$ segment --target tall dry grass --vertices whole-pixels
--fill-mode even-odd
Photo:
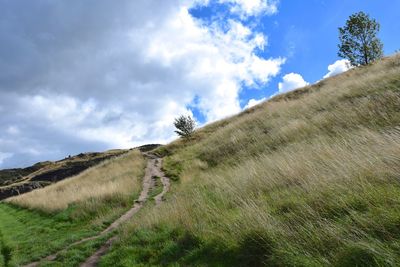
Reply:
[[[163,225],[176,229],[183,229],[200,240],[203,245],[211,242],[213,248],[230,248],[243,249],[251,243],[257,253],[265,253],[271,265],[288,266],[308,266],[345,265],[344,259],[356,259],[352,264],[373,264],[392,266],[400,265],[400,256],[397,252],[400,245],[400,127],[400,54],[366,67],[358,68],[308,87],[277,97],[231,118],[207,126],[195,133],[191,141],[179,140],[158,150],[160,154],[168,155],[164,161],[168,173],[179,176],[180,182],[166,204],[142,214],[141,218],[125,229],[124,236],[128,236],[139,229],[158,229]],[[130,240],[126,237],[124,245]]]
[[[51,212],[66,209],[69,205],[88,201],[109,199],[137,195],[141,188],[141,179],[144,173],[145,164],[145,160],[139,151],[134,150],[119,157],[108,160],[96,166],[89,169],[74,177],[66,179],[57,183],[41,189],[35,190],[19,196],[11,198],[8,201],[19,206]]]
[[[400,182],[400,128],[396,128],[387,132],[375,132],[363,129],[333,137],[321,136],[311,141],[300,142],[286,147],[274,153],[266,153],[250,158],[242,159],[241,164],[234,167],[227,164],[222,164],[217,168],[207,171],[197,171],[191,174],[195,176],[195,180],[182,185],[171,200],[163,209],[157,210],[136,223],[148,226],[162,222],[169,222],[173,225],[182,224],[187,228],[203,234],[210,233],[211,229],[215,228],[214,236],[224,235],[230,238],[237,238],[240,232],[245,232],[245,228],[272,227],[276,222],[270,215],[283,207],[291,201],[305,212],[311,212],[310,216],[317,216],[305,202],[309,199],[318,200],[319,196],[322,207],[325,202],[334,201],[338,204],[350,209],[345,202],[347,194],[357,195],[373,189],[379,190],[380,185],[398,187]],[[334,194],[336,199],[323,199],[325,194]],[[233,224],[230,212],[237,217],[237,222]],[[203,222],[214,222],[209,225]],[[396,200],[400,205],[400,197]]]

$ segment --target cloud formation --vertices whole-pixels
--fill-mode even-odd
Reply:
[[[0,168],[30,164],[39,160],[55,159],[77,152],[130,147],[146,143],[166,142],[174,138],[172,122],[178,114],[191,114],[190,106],[196,108],[209,122],[240,111],[239,93],[243,85],[267,84],[278,73],[285,60],[281,58],[263,58],[254,53],[268,44],[268,37],[232,18],[223,28],[217,22],[207,26],[189,14],[190,7],[201,4],[208,5],[207,1],[189,1],[121,0],[117,5],[111,0],[65,1],[60,0],[50,1],[4,1],[0,0],[0,69],[0,113],[0,153],[1,157]],[[270,14],[274,13],[272,4],[268,1],[255,1],[253,6],[241,1],[232,1],[232,11],[256,16],[255,6]]]
[[[346,71],[350,69],[351,67],[350,61],[346,59],[342,59],[336,61],[332,64],[328,66],[328,73],[322,77],[325,78],[331,77]]]
[[[265,96],[264,98],[258,99],[250,99],[244,108],[245,109],[247,109],[259,104],[265,101],[266,100]]]
[[[282,82],[279,82],[278,86],[279,92],[277,93],[283,93],[299,88],[309,85],[309,83],[305,81],[301,75],[296,73],[289,73],[284,76]]]
[[[278,10],[278,1],[270,0],[220,0],[221,3],[230,3],[232,4],[231,11],[240,15],[243,17],[250,16],[258,15],[262,13],[269,14],[273,14],[277,12]]]

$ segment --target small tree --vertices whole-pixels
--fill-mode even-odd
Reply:
[[[175,119],[174,124],[177,130],[175,132],[180,136],[185,138],[189,138],[193,132],[195,128],[195,123],[194,119],[190,116],[186,116],[182,115],[180,117]]]
[[[339,38],[340,40],[338,56],[348,59],[353,66],[366,65],[377,59],[381,58],[383,55],[383,45],[377,36],[380,29],[380,25],[375,19],[371,19],[369,15],[361,11],[350,16],[344,27],[339,27]]]

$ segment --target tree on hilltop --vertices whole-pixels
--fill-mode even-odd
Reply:
[[[339,27],[339,38],[340,40],[338,56],[348,59],[353,66],[366,65],[378,59],[382,58],[383,54],[383,44],[377,36],[380,29],[380,24],[374,19],[373,19],[367,14],[363,12],[359,12],[350,16],[344,27]]]
[[[174,125],[177,130],[174,131],[180,136],[185,138],[189,138],[192,134],[194,131],[195,127],[195,123],[194,119],[190,116],[189,115],[187,116],[182,115],[174,120]]]

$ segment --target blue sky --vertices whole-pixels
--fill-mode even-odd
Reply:
[[[100,151],[116,148],[129,148],[148,143],[166,143],[177,138],[173,125],[174,118],[182,114],[193,115],[201,125],[233,115],[278,93],[286,92],[347,70],[346,62],[337,57],[338,27],[343,25],[350,14],[360,11],[367,12],[381,23],[380,37],[384,44],[385,54],[389,55],[400,48],[400,25],[399,20],[400,1],[354,0],[341,1],[253,0],[119,0],[89,0],[81,1],[59,0],[12,1],[0,0],[0,168],[26,166],[42,160],[54,160],[87,151]]]
[[[282,56],[287,59],[281,70],[280,75],[275,76],[269,83],[255,90],[245,85],[240,93],[240,103],[243,108],[250,99],[256,99],[267,98],[277,92],[278,84],[286,73],[299,73],[308,83],[313,83],[319,80],[328,72],[327,66],[340,59],[337,55],[338,47],[338,27],[343,26],[350,15],[360,11],[366,12],[380,23],[381,29],[379,36],[383,42],[385,55],[390,55],[400,48],[400,26],[399,19],[400,1],[387,1],[361,0],[347,1],[343,0],[335,1],[322,0],[288,1],[280,0],[278,4],[278,12],[272,15],[264,15],[242,19],[238,15],[229,16],[229,6],[215,2],[210,6],[191,9],[192,15],[207,24],[217,16],[239,19],[243,24],[248,25],[256,31],[264,33],[268,38],[268,44],[264,50],[257,52],[264,58]]]

